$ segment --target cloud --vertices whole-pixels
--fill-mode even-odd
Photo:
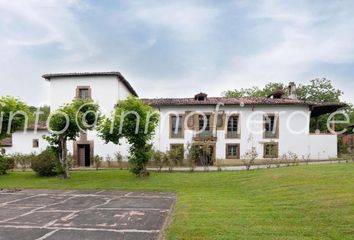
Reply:
[[[354,6],[351,1],[331,2],[301,1],[173,1],[160,1],[150,0],[142,1],[40,0],[24,0],[10,1],[0,0],[0,52],[2,53],[0,79],[1,84],[0,95],[10,94],[22,97],[26,101],[35,104],[46,100],[48,84],[39,77],[44,73],[54,72],[119,70],[130,81],[142,97],[189,97],[200,91],[204,91],[210,95],[219,95],[225,90],[256,85],[263,85],[269,81],[296,82],[305,82],[316,77],[326,77],[334,80],[337,87],[347,89],[354,86],[352,79],[354,75],[354,33],[352,29],[354,17],[351,12]],[[354,102],[354,97],[348,92],[345,97]]]
[[[153,31],[162,33],[165,31],[172,33],[174,37],[182,41],[196,41],[208,35],[210,31],[210,26],[219,13],[218,9],[208,6],[199,4],[199,5],[184,1],[158,1],[153,4],[145,2],[133,3],[130,5],[131,11],[130,17],[142,21],[142,23],[148,25]]]
[[[326,75],[314,75],[317,74],[329,74],[325,69],[317,70],[313,69],[320,64],[346,64],[354,62],[354,45],[350,43],[354,42],[354,32],[349,30],[354,23],[354,17],[351,12],[352,7],[340,4],[331,4],[326,7],[307,4],[303,3],[298,5],[287,2],[287,4],[274,3],[273,1],[267,1],[262,4],[255,4],[249,8],[246,17],[249,21],[262,26],[254,29],[256,33],[264,42],[268,43],[256,52],[248,55],[236,56],[233,57],[231,67],[224,69],[223,73],[221,77],[229,85],[233,84],[235,89],[240,86],[261,85],[271,81],[291,81],[295,80],[299,82],[307,81],[314,77],[330,77]],[[268,31],[271,27],[275,28],[271,35]]]
[[[18,1],[0,1],[0,9],[1,13],[0,20],[3,26],[0,30],[0,34],[3,36],[1,40],[2,46],[14,48],[39,47],[52,44],[57,45],[57,48],[67,53],[67,58],[73,61],[81,60],[94,55],[97,50],[90,42],[81,29],[72,11],[75,7],[78,11],[88,6],[77,0],[71,0],[57,1],[51,0],[47,1],[29,0],[20,0]]]

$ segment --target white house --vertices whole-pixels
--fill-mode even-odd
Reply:
[[[217,159],[221,159],[228,163],[237,162],[249,149],[255,149],[259,159],[270,158],[279,158],[282,154],[290,152],[295,153],[299,158],[304,157],[312,159],[325,159],[337,157],[337,135],[331,134],[310,134],[310,118],[335,111],[344,106],[344,104],[305,102],[297,99],[295,92],[295,84],[290,83],[288,97],[284,97],[279,91],[269,96],[259,97],[227,98],[223,97],[209,97],[203,93],[198,94],[191,98],[173,98],[141,99],[146,103],[152,106],[160,113],[161,119],[152,143],[155,149],[166,151],[176,147],[185,149],[192,144],[200,145],[207,144],[211,151],[211,155],[207,160],[211,165]],[[50,74],[43,75],[50,85],[50,106],[52,112],[64,104],[70,102],[75,98],[91,98],[99,104],[104,115],[110,115],[117,101],[132,95],[137,96],[136,92],[126,79],[118,72],[97,72],[93,73],[72,73]],[[112,156],[118,152],[125,156],[128,154],[128,146],[125,142],[121,145],[106,144],[98,137],[96,132],[92,131],[81,135],[79,140],[68,144],[69,150],[73,155],[78,166],[89,166],[93,164],[93,155],[99,155],[103,157],[108,155]],[[6,152],[10,154],[17,152],[26,153],[39,152],[47,147],[47,142],[41,137],[49,132],[44,125],[36,128],[28,129],[27,133],[19,132],[14,133],[12,137],[12,144],[7,143]]]

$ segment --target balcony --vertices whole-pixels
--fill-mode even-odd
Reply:
[[[194,136],[194,140],[197,141],[216,141],[217,139],[216,134],[211,131],[202,131],[204,132],[196,133]]]
[[[170,138],[184,138],[184,136],[183,131],[178,131],[180,132],[171,132],[170,134]]]
[[[240,133],[239,133],[236,131],[227,131],[226,136],[226,138],[231,139],[239,139],[240,137]]]
[[[278,136],[277,132],[271,131],[265,131],[264,134],[264,138],[278,138]]]

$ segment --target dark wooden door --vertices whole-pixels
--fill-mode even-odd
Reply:
[[[79,145],[78,146],[78,166],[81,166],[90,167],[91,163],[90,162],[90,145],[88,144],[81,144]]]

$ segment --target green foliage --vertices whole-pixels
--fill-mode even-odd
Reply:
[[[36,155],[35,153],[27,154],[16,153],[8,156],[7,156],[10,160],[11,158],[14,163],[14,166],[18,168],[21,168],[22,171],[26,171],[29,167],[30,168],[32,160],[36,157]]]
[[[316,79],[311,80],[309,84],[305,85],[301,84],[297,87],[297,94],[299,99],[308,101],[325,102],[340,102],[340,97],[342,96],[343,92],[340,90],[335,88],[332,83],[331,80],[324,78],[318,79],[320,78],[316,78]]]
[[[151,157],[151,147],[148,143],[152,138],[159,119],[158,113],[151,107],[143,103],[141,100],[134,97],[130,97],[125,100],[118,101],[113,114],[110,118],[105,119],[100,126],[100,136],[107,142],[112,142],[115,144],[119,144],[124,137],[130,145],[129,156],[129,160],[132,166],[131,171],[138,176],[142,176],[147,175],[146,165]]]
[[[100,167],[103,160],[104,159],[100,156],[99,155],[95,155],[93,161],[94,161],[94,165],[97,171],[98,170],[99,170]]]
[[[53,176],[57,175],[61,173],[61,167],[58,156],[57,155],[54,149],[49,147],[44,151],[34,158],[32,159],[31,164],[31,168],[36,172],[38,176]]]
[[[117,163],[117,167],[122,170],[123,168],[123,156],[120,152],[116,152],[115,155],[115,159]]]
[[[29,123],[32,124],[36,123],[36,114],[38,114],[38,122],[46,122],[50,114],[50,107],[47,105],[43,105],[45,106],[38,107],[30,106],[29,109],[30,113],[31,111],[31,116],[29,120]]]
[[[5,96],[0,98],[0,115],[0,122],[1,126],[0,135],[0,140],[7,137],[15,131],[25,128],[30,114],[28,106],[23,102],[13,97],[9,96]],[[12,115],[12,120],[11,118]]]
[[[177,148],[172,148],[172,149],[167,152],[169,153],[167,153],[170,160],[173,164],[175,166],[182,166],[183,164],[184,156],[184,152],[182,147],[175,147]]]
[[[230,90],[223,92],[223,96],[228,97],[262,97],[270,95],[272,93],[277,90],[282,90],[285,94],[287,90],[287,87],[286,85],[282,83],[268,83],[262,88],[256,87],[256,86],[249,88],[245,88]]]
[[[59,108],[56,112],[52,114],[49,123],[49,127],[51,131],[51,135],[44,138],[49,142],[49,144],[55,148],[57,152],[64,171],[63,177],[68,179],[69,175],[69,166],[67,158],[67,141],[71,140],[75,141],[79,137],[79,133],[88,130],[92,130],[100,120],[99,106],[91,99],[81,99],[77,100],[73,100],[70,104],[66,104]]]
[[[160,172],[163,166],[163,160],[165,153],[162,152],[158,150],[153,149],[152,152],[152,157],[151,159],[154,165],[157,167],[159,172]]]
[[[14,163],[13,159],[9,158],[4,155],[0,154],[0,175],[3,175],[7,173],[7,171],[14,168]]]
[[[216,239],[259,239],[263,240],[286,239],[331,239],[335,240],[353,239],[354,195],[354,163],[346,164],[328,164],[301,166],[292,168],[262,169],[255,171],[229,171],[206,173],[196,173],[176,172],[172,174],[152,172],[148,181],[142,181],[126,171],[111,170],[101,171],[74,171],[71,180],[63,181],[56,177],[42,179],[33,177],[33,173],[29,172],[12,173],[6,176],[0,176],[0,188],[62,189],[66,190],[91,189],[96,191],[108,189],[131,192],[138,191],[174,192],[177,196],[176,206],[173,211],[174,217],[166,232],[166,239],[203,239],[207,240]]]
[[[340,90],[335,88],[330,80],[325,78],[317,78],[310,81],[309,84],[300,84],[297,88],[297,95],[300,100],[308,101],[323,102],[340,102],[340,98],[344,93]],[[244,89],[236,90],[238,89],[226,91],[222,94],[227,97],[264,97],[268,95],[275,90],[282,89],[287,95],[287,85],[280,83],[269,83],[263,88],[253,87]],[[311,119],[310,124],[310,131],[314,133],[317,129],[323,132],[327,131],[327,120],[330,114],[327,114]],[[348,104],[349,106],[344,110],[349,116],[351,122],[354,122],[354,110],[352,105]],[[337,124],[336,131],[340,131],[346,127],[345,124]],[[335,120],[344,120],[344,117],[338,116]]]

